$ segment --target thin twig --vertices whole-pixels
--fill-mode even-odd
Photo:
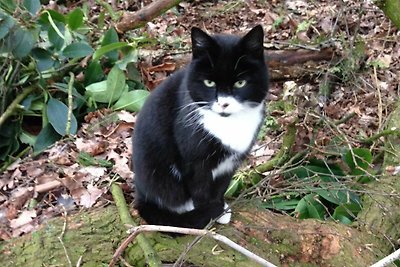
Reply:
[[[73,106],[73,102],[72,91],[75,78],[74,74],[71,71],[70,74],[70,80],[68,84],[68,108],[67,119],[66,130],[66,134],[67,136],[70,135],[71,125],[72,114]]]
[[[121,245],[117,250],[113,257],[119,257],[120,253],[125,249],[128,244],[132,242],[137,235],[142,232],[163,232],[185,234],[189,235],[202,236],[207,236],[212,238],[225,244],[246,256],[250,259],[256,262],[262,266],[271,267],[275,267],[277,266],[269,262],[255,254],[243,247],[234,242],[225,236],[221,235],[209,230],[202,229],[198,229],[175,227],[169,226],[147,225],[136,226],[127,231],[131,233],[125,241]],[[109,267],[112,267],[111,262]]]
[[[334,122],[335,125],[340,125],[348,121],[356,115],[358,114],[354,112],[352,112],[348,114],[342,118]]]
[[[123,195],[122,189],[120,188],[118,184],[112,183],[111,188],[111,192],[119,213],[122,223],[127,225],[131,225],[135,226],[136,225],[134,221],[129,212],[127,204]],[[161,261],[151,245],[150,244],[145,236],[139,235],[137,238],[139,246],[141,247],[146,258],[147,264],[151,267],[158,267],[162,265]],[[114,254],[109,266],[114,266],[123,250],[129,243],[127,243],[125,247],[121,250],[117,250]],[[124,245],[126,241],[124,241],[120,247]]]
[[[68,262],[69,267],[72,267],[72,263],[69,256],[66,248],[62,240],[66,230],[67,220],[67,212],[64,206],[63,207],[63,212],[64,222],[61,234],[58,236],[58,240],[59,240],[62,246],[66,257]]]
[[[80,267],[81,266],[83,257],[81,256],[80,256],[76,264],[76,267]]]
[[[377,75],[377,71],[375,65],[373,69],[374,73],[374,80],[376,88],[378,99],[378,130],[380,130],[382,126],[382,125],[383,117],[382,119],[383,113],[383,105],[382,100],[380,87]]]
[[[386,266],[391,263],[398,259],[400,259],[400,249],[397,250],[391,254],[382,259],[376,263],[370,266],[371,267],[382,267]]]

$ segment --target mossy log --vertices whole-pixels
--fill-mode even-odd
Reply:
[[[297,220],[288,216],[275,214],[262,208],[254,201],[233,206],[233,221],[227,226],[217,226],[217,231],[269,261],[279,266],[368,266],[390,253],[400,238],[400,201],[398,195],[400,191],[400,180],[398,175],[386,174],[371,184],[377,194],[365,194],[363,208],[357,219],[357,223],[349,227],[339,223],[314,220]],[[0,243],[1,252],[0,259],[0,266],[68,266],[67,254],[74,267],[81,257],[80,266],[104,266],[109,263],[115,250],[127,236],[125,226],[121,223],[117,209],[115,205],[67,216],[66,232],[62,235],[65,221],[63,217],[52,219],[42,225],[40,229],[32,234]],[[187,261],[196,266],[256,266],[248,258],[210,238],[204,238],[191,249],[186,256]],[[172,237],[158,233],[147,233],[146,235],[163,262],[174,262],[193,240],[193,236]],[[400,166],[400,141],[398,135],[387,137],[386,144],[385,166]],[[145,266],[145,257],[140,247],[135,241],[125,251],[123,257],[133,266]],[[400,105],[392,114],[388,124],[388,128],[400,128]],[[61,235],[63,243],[58,239]]]
[[[235,209],[233,222],[228,226],[218,227],[217,231],[273,263],[279,265],[310,266],[367,266],[383,256],[388,251],[381,251],[382,239],[354,228],[332,222],[324,222],[313,220],[296,220],[288,216],[280,215],[258,208],[253,205],[242,205]],[[81,266],[103,266],[109,263],[115,250],[127,235],[124,228],[119,219],[116,207],[111,205],[105,208],[77,214],[67,217],[67,227],[62,240],[67,253],[58,238],[63,229],[64,219],[58,218],[51,220],[45,224],[35,233],[3,243],[1,249],[0,266],[68,266],[66,252],[74,267],[81,256]],[[187,256],[187,261],[197,266],[255,266],[248,258],[209,238],[204,238],[191,249]],[[195,237],[187,236],[173,238],[167,235],[155,233],[145,234],[163,262],[174,262]],[[145,266],[145,259],[141,249],[135,241],[125,252],[124,258],[134,266]]]
[[[398,0],[375,0],[375,4],[379,7],[392,22],[399,30],[400,28],[400,1]]]

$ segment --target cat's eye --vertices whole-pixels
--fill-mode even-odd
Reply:
[[[207,80],[204,80],[204,84],[208,87],[215,87],[216,83],[213,81],[209,80],[205,79]]]
[[[240,88],[244,87],[247,83],[247,81],[245,80],[238,80],[240,81],[236,81],[234,84],[235,89],[236,88]]]

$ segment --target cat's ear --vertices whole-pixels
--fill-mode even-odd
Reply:
[[[200,29],[196,27],[192,27],[191,32],[192,48],[193,58],[196,58],[203,55],[205,51],[209,50],[215,46],[215,42],[212,37]]]
[[[248,32],[240,41],[241,44],[246,54],[252,55],[258,57],[264,57],[264,46],[263,48],[264,34],[263,29],[261,25],[257,25]]]

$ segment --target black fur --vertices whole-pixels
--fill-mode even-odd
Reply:
[[[153,92],[140,112],[135,127],[133,141],[133,163],[135,175],[136,199],[136,207],[141,215],[149,224],[168,225],[183,227],[204,228],[210,220],[218,217],[224,210],[224,194],[234,172],[246,155],[251,146],[244,152],[240,153],[224,145],[198,123],[198,108],[210,109],[210,105],[215,102],[218,96],[232,96],[241,103],[249,103],[255,105],[262,103],[268,90],[266,69],[263,50],[263,32],[261,26],[257,26],[242,38],[228,35],[209,36],[198,28],[192,28],[193,60],[186,68],[172,75]],[[212,172],[222,161],[233,154],[237,163],[236,169],[222,174],[214,179]],[[181,205],[191,198],[196,209],[188,212],[178,213],[173,208]],[[248,82],[244,89],[233,88],[233,84],[242,78]],[[207,88],[204,84],[205,79],[216,82],[215,88]],[[254,141],[258,128],[253,137]],[[179,175],[174,170],[178,171]]]

